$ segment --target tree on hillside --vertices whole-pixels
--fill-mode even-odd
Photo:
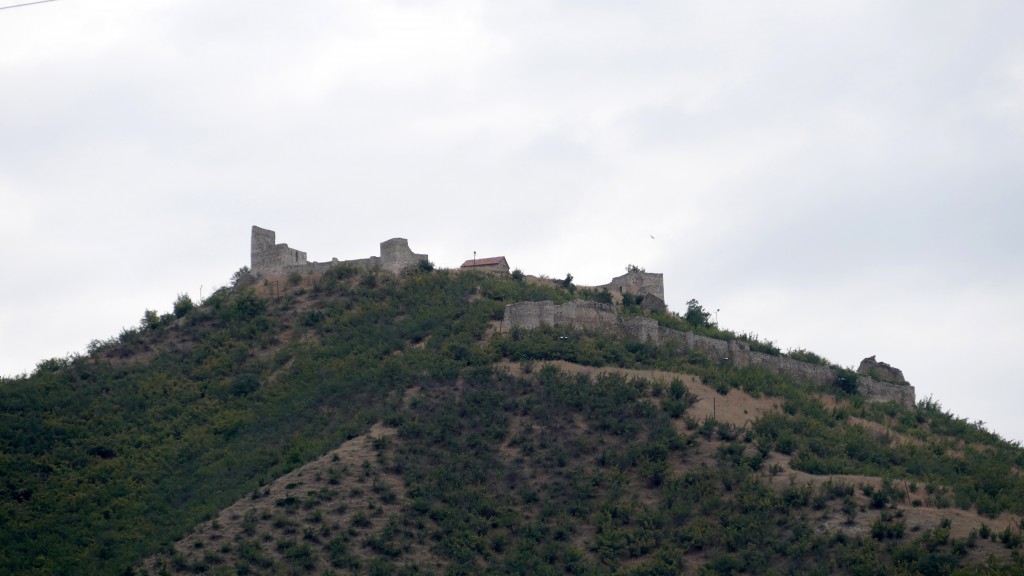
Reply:
[[[173,310],[175,317],[180,318],[186,315],[194,308],[194,304],[190,297],[186,294],[179,294],[176,299],[173,306]]]
[[[683,318],[691,325],[696,326],[710,327],[710,313],[704,309],[696,299],[692,299],[687,302],[687,310]]]

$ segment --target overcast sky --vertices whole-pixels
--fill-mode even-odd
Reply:
[[[177,293],[205,297],[248,261],[250,226],[259,224],[316,261],[376,256],[380,241],[402,236],[441,267],[456,267],[466,258],[502,255],[527,273],[561,278],[571,272],[579,284],[603,284],[633,263],[665,274],[667,304],[680,312],[691,297],[718,313],[722,327],[772,340],[783,349],[806,348],[848,367],[871,355],[902,369],[921,399],[930,395],[948,409],[1011,439],[1024,440],[1021,335],[1024,317],[1024,93],[1024,2],[951,2],[421,1],[62,0],[0,12],[0,375],[29,373],[40,360],[75,352],[138,323],[146,308],[169,311]]]

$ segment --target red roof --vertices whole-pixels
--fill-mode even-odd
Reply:
[[[503,264],[507,266],[507,262],[504,256],[497,256],[499,257],[478,258],[474,260],[473,259],[465,261],[461,266],[461,268],[467,268],[498,265]]]

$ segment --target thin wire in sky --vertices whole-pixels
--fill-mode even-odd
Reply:
[[[36,0],[36,1],[19,4],[6,6],[0,6],[0,10],[2,10],[32,5],[44,3],[58,1],[56,0]]]

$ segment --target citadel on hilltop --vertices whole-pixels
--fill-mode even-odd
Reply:
[[[251,230],[250,273],[256,277],[295,273],[322,273],[332,266],[347,265],[370,270],[378,269],[398,274],[417,267],[421,261],[429,259],[427,254],[413,253],[406,238],[393,238],[380,243],[380,256],[351,260],[339,260],[335,258],[328,262],[309,262],[306,252],[289,247],[286,243],[277,244],[274,230],[264,229],[254,225]],[[614,293],[644,296],[644,306],[653,309],[665,310],[664,279],[662,273],[649,273],[639,269],[612,279],[608,284],[594,287]],[[468,260],[461,265],[460,269],[505,273],[509,273],[510,268],[505,256]]]
[[[414,254],[405,238],[393,238],[380,243],[380,256],[373,256],[362,259],[339,261],[336,257],[329,262],[308,262],[306,252],[290,248],[286,243],[276,244],[276,233],[268,229],[264,229],[254,225],[251,234],[251,258],[250,273],[257,277],[276,274],[305,273],[322,273],[332,266],[349,265],[364,269],[379,269],[398,274],[415,267],[423,260],[428,260],[427,254]]]
[[[805,362],[785,356],[752,351],[748,343],[737,340],[723,340],[659,326],[657,320],[641,316],[624,317],[614,305],[577,299],[559,306],[550,301],[507,304],[501,330],[537,328],[541,326],[561,326],[574,329],[608,332],[655,343],[672,343],[680,354],[695,351],[738,367],[756,365],[786,376],[826,388],[833,386],[842,376],[840,371],[830,366]],[[253,226],[251,240],[251,274],[258,278],[270,275],[298,273],[321,273],[334,266],[347,265],[367,270],[382,270],[396,275],[415,268],[429,256],[412,252],[405,238],[393,238],[380,243],[380,255],[362,259],[339,261],[336,257],[329,262],[309,262],[305,252],[277,243],[274,231]],[[872,357],[862,360],[855,376],[857,390],[873,402],[891,401],[907,407],[915,407],[915,389],[904,379],[901,371]],[[642,307],[652,310],[666,311],[663,274],[632,269],[607,284],[595,287],[620,295],[629,294],[643,296]],[[462,264],[461,269],[508,273],[509,265],[504,257],[475,259]]]

